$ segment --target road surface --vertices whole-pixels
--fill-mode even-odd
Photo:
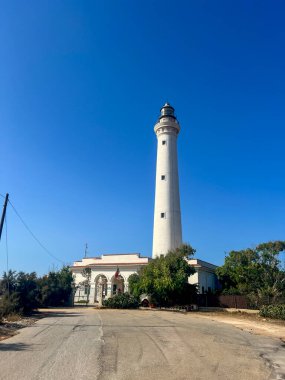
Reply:
[[[285,379],[285,349],[280,340],[251,334],[229,325],[201,318],[193,313],[185,314],[155,311],[127,310],[96,310],[89,308],[78,308],[76,309],[63,309],[50,311],[49,316],[38,321],[33,326],[22,329],[19,334],[0,343],[0,379],[9,380],[63,380],[67,379],[122,380],[152,380],[171,379],[180,380],[237,379],[242,380]]]

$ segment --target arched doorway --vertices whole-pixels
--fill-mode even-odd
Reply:
[[[117,294],[124,293],[125,287],[125,282],[123,277],[119,274],[118,276],[113,276],[112,279],[111,284],[112,282],[112,296],[116,295]]]
[[[100,297],[102,301],[103,300],[106,298],[107,294],[107,279],[105,275],[101,274],[95,277],[95,295],[94,302],[97,303],[100,301]]]

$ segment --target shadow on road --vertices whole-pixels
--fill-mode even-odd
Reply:
[[[70,317],[81,316],[84,314],[77,312],[58,312],[50,311],[46,310],[48,311],[43,311],[42,310],[41,315],[43,318],[48,317]]]
[[[0,343],[0,352],[3,351],[21,351],[29,349],[30,346],[26,344],[22,343]]]

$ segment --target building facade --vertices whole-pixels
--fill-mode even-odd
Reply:
[[[217,277],[215,273],[217,266],[199,259],[191,259],[187,262],[195,269],[195,273],[188,278],[188,282],[198,286],[198,294],[212,293],[216,290],[218,286]]]
[[[74,303],[83,302],[87,300],[89,304],[98,304],[103,300],[113,296],[113,295],[125,292],[128,292],[128,280],[130,275],[138,272],[141,267],[146,266],[150,259],[146,257],[142,257],[137,253],[131,253],[129,254],[103,254],[101,257],[85,258],[79,261],[75,261],[71,269],[74,276],[75,288]],[[88,279],[84,274],[87,267],[90,271],[90,278]]]
[[[142,257],[137,253],[129,254],[103,254],[101,257],[87,258],[75,262],[71,268],[74,277],[75,287],[74,304],[87,303],[90,305],[96,305],[101,304],[103,300],[120,293],[128,292],[129,286],[129,276],[135,273],[138,273],[139,269],[148,264],[151,259],[147,257]],[[187,262],[196,269],[196,273],[188,278],[188,282],[198,286],[198,293],[201,294],[215,291],[217,285],[217,281],[215,273],[216,266],[198,259],[191,259]],[[84,269],[90,268],[90,278],[88,282],[86,277],[84,277]]]

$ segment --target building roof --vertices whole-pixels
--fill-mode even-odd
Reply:
[[[100,265],[98,266],[107,265],[107,266],[114,265],[145,265],[149,262],[150,258],[146,257],[141,257],[139,253],[125,253],[123,254],[103,254],[99,257],[88,257],[74,262],[72,268],[80,267],[93,266]]]
[[[79,269],[86,267],[97,267],[125,266],[129,267],[132,266],[143,266],[148,264],[152,259],[148,257],[143,257],[138,253],[114,253],[112,254],[102,254],[101,256],[93,257],[87,257],[80,260],[74,262],[72,267],[70,267],[74,270]],[[189,259],[188,262],[190,265],[196,268],[200,268],[207,271],[214,272],[218,266],[196,258],[194,259]]]
[[[215,271],[218,266],[215,265],[199,259],[189,259],[188,262],[191,265],[195,267],[200,268],[209,269]]]

